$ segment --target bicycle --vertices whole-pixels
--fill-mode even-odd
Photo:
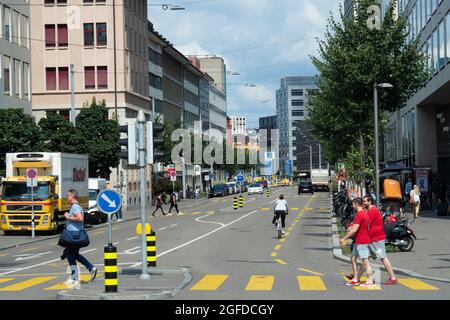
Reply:
[[[280,215],[277,220],[276,223],[276,227],[278,238],[279,239],[283,238],[282,237],[282,226],[281,215]]]

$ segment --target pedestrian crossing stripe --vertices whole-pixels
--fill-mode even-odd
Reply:
[[[352,288],[357,291],[375,291],[382,290],[380,286],[376,284],[374,285],[369,287],[357,286],[353,286]],[[367,278],[366,277],[362,277],[361,276],[360,281],[361,284],[366,282],[367,280]],[[344,275],[343,279],[347,282],[348,282],[348,280]]]
[[[218,289],[228,278],[230,276],[226,275],[206,275],[189,290],[196,291],[214,291]]]
[[[268,211],[271,209],[269,208],[262,208],[259,210],[264,211]]]
[[[440,290],[438,288],[428,284],[418,279],[412,278],[406,278],[400,279],[399,277],[398,282],[401,284],[413,290],[420,291],[436,291]]]
[[[62,282],[51,286],[44,289],[46,291],[60,290],[64,290],[68,289],[64,282]],[[80,276],[80,280],[81,284],[86,283],[90,281],[90,274],[81,274]],[[97,274],[97,278],[102,276],[101,275],[101,274]]]
[[[0,284],[6,282],[14,280],[16,278],[0,278]]]
[[[304,291],[326,291],[327,289],[320,276],[297,276],[298,286],[299,284],[299,290]]]
[[[29,279],[16,283],[10,285],[2,288],[0,288],[0,291],[4,292],[5,291],[21,291],[25,289],[47,282],[56,278],[58,278],[55,276],[49,276],[45,277],[37,277]]]
[[[275,276],[269,275],[252,275],[245,289],[245,291],[271,291],[275,280]]]

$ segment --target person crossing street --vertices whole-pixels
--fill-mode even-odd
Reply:
[[[159,208],[164,216],[167,214],[164,212],[163,205],[164,204],[161,196],[160,194],[157,198],[155,203],[156,207],[156,208],[152,214],[153,217],[155,217],[155,214]]]
[[[175,191],[172,191],[171,195],[170,193],[170,207],[168,213],[169,214],[171,214],[171,211],[174,207],[178,215],[179,214],[180,214],[178,207],[177,198]]]

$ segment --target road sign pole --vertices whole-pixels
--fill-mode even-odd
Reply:
[[[35,225],[34,218],[35,220],[34,211],[34,188],[32,183],[31,188],[31,203],[32,201],[31,207],[32,211],[31,218],[32,236],[32,238],[35,238]]]
[[[145,142],[145,115],[141,109],[138,114],[137,120],[138,126],[138,138],[139,160],[140,187],[140,207],[141,223],[144,227],[146,223],[146,218],[145,205],[146,201],[145,196],[145,170],[146,162],[145,155],[146,157]],[[148,274],[147,261],[147,255],[146,251],[147,245],[147,241],[145,232],[142,232],[141,237],[141,248],[142,270],[140,277],[140,279],[145,280],[150,280],[150,275]]]
[[[112,241],[112,215],[110,214],[108,214],[108,246],[110,246],[111,247],[113,242]]]

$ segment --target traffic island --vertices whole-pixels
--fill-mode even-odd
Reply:
[[[139,277],[141,273],[140,269],[125,268],[119,271],[118,283],[118,292],[112,293],[105,293],[104,278],[99,278],[92,282],[82,284],[81,289],[76,290],[63,290],[56,295],[59,300],[157,300],[168,299],[175,296],[181,290],[191,282],[192,278],[189,272],[186,268],[153,268],[149,269],[150,280],[141,280]]]

